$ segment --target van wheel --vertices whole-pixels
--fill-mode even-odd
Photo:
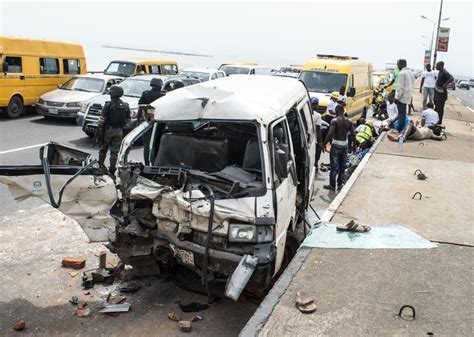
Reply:
[[[367,109],[365,106],[362,114],[361,117],[362,118],[366,119],[367,117]]]
[[[284,253],[283,259],[279,274],[284,271],[289,264],[293,257],[295,256],[300,244],[300,243],[295,233],[291,232],[287,232],[287,234]]]
[[[21,117],[24,113],[24,108],[23,101],[20,96],[15,96],[13,97],[12,97],[7,107],[7,111],[9,118],[17,118]]]

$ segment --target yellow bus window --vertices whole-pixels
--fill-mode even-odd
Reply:
[[[43,74],[59,74],[59,60],[55,58],[40,58],[40,73]]]
[[[6,58],[5,56],[4,67],[4,72],[9,73],[21,73],[22,71],[22,61],[21,57],[17,57],[7,56]]]
[[[64,74],[79,74],[80,72],[80,61],[77,59],[63,59],[63,64]]]

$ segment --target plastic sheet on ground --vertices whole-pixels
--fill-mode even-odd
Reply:
[[[426,239],[420,236],[414,232],[400,225],[372,225],[370,232],[362,233],[343,231],[336,231],[337,224],[329,223],[321,223],[321,225],[313,229],[303,242],[301,247],[318,248],[337,248],[360,249],[412,249],[435,248],[437,245]]]

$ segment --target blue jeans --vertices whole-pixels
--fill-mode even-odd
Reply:
[[[399,132],[403,131],[405,127],[406,116],[407,112],[407,104],[399,102],[397,102],[396,105],[397,105],[398,113],[398,126],[397,128]]]
[[[343,186],[344,181],[345,171],[345,163],[347,156],[347,146],[332,145],[330,152],[330,168],[331,166],[330,175],[330,186],[334,188],[336,187],[336,175],[337,177],[337,183],[339,188]]]

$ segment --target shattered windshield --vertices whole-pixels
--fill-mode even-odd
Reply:
[[[61,84],[60,89],[69,90],[92,92],[99,93],[103,91],[105,82],[103,79],[90,78],[86,77],[76,77],[71,79],[62,85]]]
[[[124,92],[124,96],[139,97],[141,97],[142,93],[147,90],[150,90],[151,88],[150,84],[150,80],[131,79],[127,79],[119,84],[119,86],[123,88]]]
[[[210,185],[218,191],[223,193],[232,194],[263,187],[263,164],[258,133],[256,125],[249,123],[206,121],[158,123],[155,127],[155,145],[151,158],[151,170],[162,175],[174,174],[187,182],[197,182]]]

